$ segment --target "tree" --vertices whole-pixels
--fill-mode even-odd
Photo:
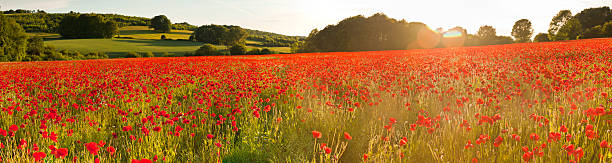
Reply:
[[[603,37],[612,37],[612,21],[610,21],[606,23],[602,26],[602,33]]]
[[[507,36],[496,36],[496,38],[494,42],[494,44],[510,44],[514,43],[514,41],[511,37]]]
[[[65,38],[111,38],[118,33],[118,28],[117,24],[113,21],[109,21],[105,20],[102,16],[93,14],[86,14],[82,15],[74,14],[64,16],[59,25],[58,31],[61,36]]]
[[[228,31],[227,32],[222,34],[221,43],[222,44],[228,46],[240,45],[244,45],[245,43],[246,37],[247,39],[248,34],[245,30],[238,26],[230,26]]]
[[[239,45],[244,45],[245,41],[248,36],[248,34],[245,30],[238,26],[230,26],[216,25],[212,24],[210,25],[204,25],[198,28],[194,31],[192,35],[195,40],[199,42],[214,44],[220,44],[228,46]]]
[[[153,17],[150,22],[150,27],[154,29],[155,31],[163,33],[167,33],[171,32],[172,26],[172,24],[170,20],[164,15],[161,15]]]
[[[378,13],[369,17],[365,17],[361,15],[350,17],[342,20],[334,25],[329,25],[321,30],[313,30],[307,38],[302,42],[297,42],[292,45],[292,52],[323,52],[346,51],[363,51],[386,50],[401,50],[413,48],[425,48],[424,45],[435,47],[439,44],[440,35],[428,28],[425,24],[418,22],[411,22],[409,23],[404,20],[398,20],[387,17],[385,14]]]
[[[602,25],[597,25],[599,26],[596,26],[589,28],[584,31],[580,37],[581,39],[598,38],[605,37],[604,35],[603,37]]]
[[[0,13],[0,61],[6,62],[7,61],[19,61],[23,60],[26,55],[27,45],[27,37],[22,27],[18,24],[12,19],[7,17]]]
[[[245,55],[247,53],[247,49],[245,45],[240,45],[236,44],[236,45],[231,46],[229,49],[231,55]]]
[[[512,33],[511,33],[514,38],[515,38],[516,42],[522,43],[529,42],[533,33],[532,23],[527,19],[521,19],[517,21],[516,21],[513,27]]]
[[[497,39],[496,34],[496,29],[491,26],[485,25],[480,27],[476,35],[478,38],[480,46],[481,45],[490,45],[495,44],[495,40]]]
[[[552,36],[556,35],[557,33],[564,24],[572,18],[572,14],[570,10],[562,10],[555,16],[554,16],[550,23],[550,24],[548,31],[549,35],[552,39]]]
[[[562,26],[559,30],[557,34],[553,37],[555,41],[560,40],[573,40],[578,39],[578,36],[580,36],[582,27],[581,23],[576,19],[572,18],[574,19],[571,19]]]
[[[590,28],[595,27],[595,26],[604,24],[604,23],[612,20],[612,11],[609,7],[605,6],[604,7],[594,8],[589,8],[582,11],[574,16],[580,23],[582,27],[581,30],[583,31]]]
[[[29,55],[41,55],[44,51],[44,42],[42,37],[31,37],[30,39],[29,37],[28,41],[26,53]]]
[[[201,42],[212,44],[220,44],[224,33],[225,33],[229,32],[229,28],[228,30],[225,26],[210,24],[212,25],[205,25],[201,26],[194,31],[192,35],[196,41]]]
[[[544,33],[540,33],[536,35],[534,39],[534,42],[549,42],[550,40],[549,41],[549,37],[548,35],[550,34]]]

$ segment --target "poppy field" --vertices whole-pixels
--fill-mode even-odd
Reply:
[[[608,162],[612,161],[612,39],[591,39],[575,41],[398,51],[317,53],[307,54],[249,56],[124,59],[48,62],[0,63],[0,159],[4,162]]]

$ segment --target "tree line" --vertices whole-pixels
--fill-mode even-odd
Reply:
[[[27,37],[24,29],[14,20],[0,13],[0,62],[17,61],[42,61],[65,60],[95,59],[109,58],[106,54],[97,52],[84,54],[74,51],[62,50],[58,50],[51,46],[45,46],[42,38],[38,37]]]
[[[24,14],[20,14],[4,15],[13,19],[18,23],[22,25],[25,31],[29,33],[41,32],[50,33],[58,33],[59,27],[61,20],[66,16],[75,15],[80,15],[80,13],[73,12],[67,13],[41,13],[37,12],[37,13]],[[106,20],[110,20],[115,22],[118,27],[131,26],[148,26],[150,19],[148,18],[137,17],[120,15],[116,14],[94,14],[101,16]]]
[[[518,43],[532,42],[533,31],[532,22],[527,19],[521,19],[515,22],[510,36],[498,36],[494,27],[487,25],[482,25],[475,34],[470,34],[462,27],[455,27],[448,30],[439,29],[433,30],[423,23],[392,19],[381,13],[377,13],[369,17],[360,15],[347,18],[334,25],[328,25],[323,30],[313,29],[308,37],[301,41],[292,44],[292,52],[320,52],[353,51],[398,50],[424,48],[432,48],[466,46],[475,46]],[[562,10],[552,19],[548,33],[541,33],[536,35],[533,41],[537,42],[607,37],[612,37],[612,11],[608,6],[596,8],[588,8],[575,15],[568,10]]]
[[[549,25],[548,33],[540,33],[535,36],[534,41],[539,42],[569,40],[584,39],[593,38],[612,37],[612,10],[607,6],[603,6],[605,7],[591,8],[586,9],[573,16],[570,10],[561,10],[553,17]]]

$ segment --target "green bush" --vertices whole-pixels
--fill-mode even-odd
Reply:
[[[128,52],[125,56],[125,58],[141,58],[142,57],[139,53],[133,52]]]
[[[175,57],[175,54],[166,52],[162,52],[161,58],[162,57]]]
[[[229,48],[229,50],[231,55],[245,55],[247,53],[247,49],[246,46],[242,45],[234,45]]]
[[[155,57],[155,55],[151,52],[145,52],[144,55],[144,57]]]
[[[260,53],[261,55],[272,54],[278,54],[278,52],[271,50],[267,48],[263,48],[265,49],[262,49]]]
[[[245,54],[250,55],[260,55],[261,54],[261,50],[258,48],[254,48],[250,50]]]
[[[215,46],[211,44],[203,44],[199,49],[195,51],[194,55],[197,56],[208,56],[219,55],[219,53]],[[189,56],[188,54],[187,56]]]

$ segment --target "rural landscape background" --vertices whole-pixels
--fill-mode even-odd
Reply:
[[[332,24],[307,31],[307,36],[294,36],[229,24],[177,22],[170,19],[178,16],[153,13],[145,17],[116,13],[74,12],[50,12],[37,8],[10,8],[18,4],[27,6],[37,2],[8,2],[8,7],[0,3],[0,162],[608,162],[612,161],[612,71],[612,9],[608,6],[593,5],[579,10],[559,9],[545,23],[518,16],[505,17],[499,21],[513,21],[512,27],[489,25],[484,21],[476,30],[454,25],[447,29],[400,17],[391,17],[382,12],[345,17]],[[63,8],[84,9],[83,4],[66,2]],[[262,15],[283,11],[257,6]],[[247,14],[238,20],[248,22],[261,17]],[[251,12],[231,5],[227,11]],[[219,13],[213,14],[200,17],[227,17]],[[545,10],[525,12],[541,16]],[[440,22],[435,15],[429,15],[435,25]],[[496,28],[511,29],[509,33],[499,32]],[[210,1],[211,4],[232,4],[227,2]],[[424,8],[441,7],[423,4]],[[537,29],[546,24],[547,30]]]

